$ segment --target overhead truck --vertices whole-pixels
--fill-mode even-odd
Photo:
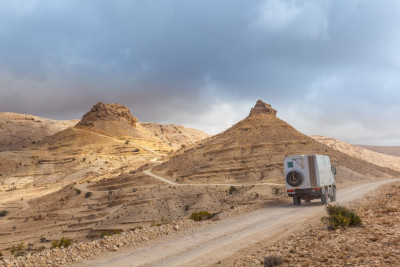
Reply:
[[[293,200],[294,205],[300,206],[302,200],[309,202],[314,199],[320,199],[323,206],[328,203],[328,199],[332,202],[336,202],[336,188],[334,175],[331,173],[337,171],[331,167],[329,156],[312,154],[313,155],[303,155],[289,156],[284,159],[284,174],[287,193]]]

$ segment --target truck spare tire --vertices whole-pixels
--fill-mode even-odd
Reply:
[[[286,179],[287,182],[290,186],[295,187],[301,185],[303,181],[303,176],[300,172],[296,171],[292,171],[287,174]]]

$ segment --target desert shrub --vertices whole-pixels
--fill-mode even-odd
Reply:
[[[139,152],[140,151],[137,147],[133,152]]]
[[[72,239],[63,237],[58,241],[56,240],[52,242],[52,248],[56,248],[63,247],[65,248],[71,245],[73,241]]]
[[[190,207],[189,205],[185,205],[185,211],[188,211]]]
[[[103,238],[105,236],[112,236],[118,234],[119,234],[123,231],[121,230],[111,230],[109,231],[105,231],[101,233],[100,237]]]
[[[9,211],[3,210],[1,211],[0,212],[0,217],[5,217],[8,212]]]
[[[25,247],[23,242],[20,243],[16,245],[18,246],[13,245],[10,249],[9,247],[9,249],[11,253],[15,256],[22,256],[24,253],[22,251],[24,248]]]
[[[40,241],[42,243],[46,243],[48,240],[45,238],[47,237],[41,236]]]
[[[280,188],[275,187],[273,188],[272,189],[272,194],[276,196],[279,195],[280,192]]]
[[[77,194],[81,194],[81,190],[79,189],[75,189],[76,193]]]
[[[86,192],[85,194],[85,198],[88,198],[92,196],[92,192]]]
[[[333,230],[335,230],[339,228],[345,228],[349,226],[356,226],[361,225],[361,218],[353,211],[343,206],[335,205],[327,205],[326,210],[328,214],[329,215],[321,218],[322,222],[326,225],[328,229]]]
[[[267,267],[273,266],[280,265],[283,263],[282,258],[281,256],[272,255],[270,256],[264,257],[264,266]]]
[[[214,215],[206,211],[202,211],[198,212],[193,212],[190,217],[190,219],[194,220],[195,221],[201,221],[211,219]]]
[[[126,140],[125,144],[129,144],[129,140]]]
[[[229,194],[232,194],[237,191],[236,187],[234,186],[230,186],[229,191],[228,190]]]

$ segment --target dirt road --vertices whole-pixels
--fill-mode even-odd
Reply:
[[[207,225],[190,234],[178,232],[174,235],[166,238],[157,244],[151,243],[117,252],[107,254],[99,258],[79,264],[81,266],[201,266],[211,266],[240,250],[245,249],[259,242],[266,243],[275,241],[287,235],[296,230],[298,226],[317,216],[325,215],[324,207],[317,201],[297,207],[287,204],[257,210],[232,219],[221,220],[211,225]],[[393,181],[399,181],[400,179],[395,179],[354,186],[338,191],[338,203],[343,204],[353,201],[373,191],[380,185]]]
[[[197,184],[191,183],[193,184],[183,183],[177,183],[160,176],[152,173],[150,168],[149,170],[147,170],[143,171],[143,173],[159,180],[168,184],[174,185],[177,186],[185,186],[189,185],[194,186],[204,186],[208,185],[219,186],[250,186],[265,185],[280,186],[284,186],[284,184],[274,183],[250,183],[252,184],[246,183],[248,184],[240,183],[223,183],[225,184],[217,183],[205,183]]]

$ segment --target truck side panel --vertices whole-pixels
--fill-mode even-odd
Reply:
[[[330,185],[334,183],[334,178],[331,171],[331,167],[330,165],[329,158],[325,156],[317,156],[316,158],[317,164],[316,168],[318,175],[319,183],[321,187]]]

